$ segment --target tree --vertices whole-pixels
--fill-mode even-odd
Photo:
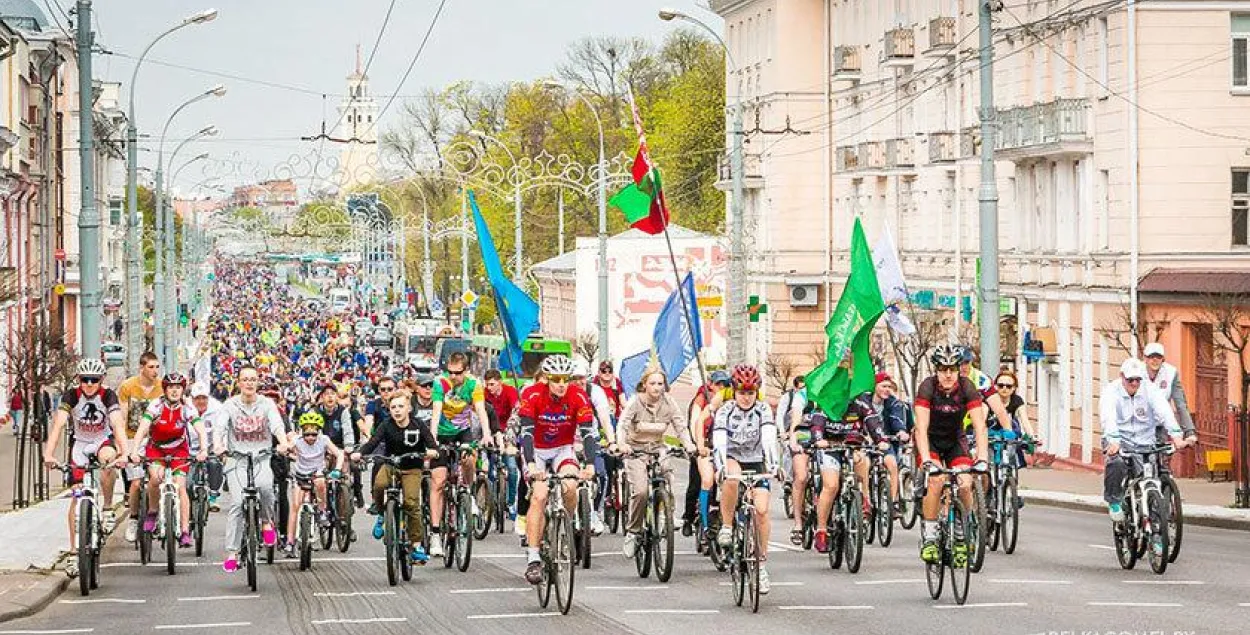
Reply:
[[[1121,303],[1113,315],[1106,319],[1097,330],[1110,338],[1112,345],[1126,355],[1140,353],[1148,343],[1158,341],[1171,319],[1166,312],[1156,314],[1154,320],[1145,320],[1139,312],[1139,322],[1133,325],[1131,309],[1128,303]]]
[[[940,312],[932,310],[917,311],[913,306],[909,306],[910,318],[917,332],[909,336],[895,339],[894,352],[904,376],[900,378],[904,382],[899,386],[905,394],[914,395],[919,382],[922,371],[928,366],[927,357],[932,349],[938,344],[946,340],[950,327],[948,319],[943,317]]]
[[[793,380],[798,374],[798,364],[792,356],[774,354],[768,356],[765,361],[765,375],[769,381],[769,385],[779,392],[785,392],[791,388]]]
[[[1239,379],[1241,387],[1241,410],[1245,413],[1250,402],[1250,294],[1238,292],[1210,293],[1204,296],[1201,311],[1202,319],[1211,324],[1215,335],[1214,344],[1221,349],[1236,356],[1240,375]]]
[[[597,332],[592,331],[584,331],[578,335],[575,341],[575,352],[586,360],[588,364],[594,365],[599,358],[600,349]]]
[[[302,205],[295,215],[292,225],[291,233],[342,240],[348,237],[351,232],[351,222],[345,209],[333,200],[314,200]]]

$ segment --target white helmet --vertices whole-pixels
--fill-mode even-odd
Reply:
[[[77,365],[76,372],[78,376],[95,377],[100,377],[106,374],[106,368],[104,364],[100,359],[94,358],[84,358],[79,361]]]
[[[568,357],[564,355],[552,355],[545,358],[542,363],[541,368],[542,372],[548,375],[567,376],[571,376],[574,370],[573,361]]]
[[[589,366],[583,359],[576,359],[572,360],[572,375],[574,377],[579,377],[584,378],[588,376],[589,370]]]

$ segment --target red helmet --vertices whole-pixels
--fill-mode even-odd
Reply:
[[[761,384],[761,377],[756,367],[746,364],[740,364],[734,367],[731,376],[732,383],[735,390],[747,391],[758,390]]]
[[[187,378],[179,372],[172,372],[165,375],[162,380],[162,387],[165,388],[175,385],[181,386],[184,388],[187,386],[188,382]]]

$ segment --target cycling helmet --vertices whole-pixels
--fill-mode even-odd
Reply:
[[[541,370],[547,375],[566,376],[572,376],[574,369],[573,362],[569,357],[562,355],[551,355],[544,359],[541,366]]]
[[[747,364],[740,364],[734,367],[732,374],[732,384],[735,390],[747,391],[758,390],[761,384],[761,378],[758,371],[754,366]]]
[[[959,353],[959,360],[961,364],[966,364],[974,363],[976,356],[973,350],[969,346],[958,345]]]
[[[104,364],[101,360],[94,358],[84,358],[78,362],[76,370],[77,375],[81,377],[100,377],[106,374],[106,368]]]
[[[298,422],[299,428],[310,427],[314,427],[320,429],[324,426],[325,421],[323,416],[319,413],[315,411],[308,411],[299,416]]]
[[[162,387],[166,388],[173,385],[177,385],[184,388],[187,386],[188,382],[186,377],[180,373],[176,372],[171,372],[162,377]]]
[[[723,370],[712,371],[709,377],[709,383],[712,384],[729,387],[732,383],[729,373]]]
[[[572,367],[573,369],[571,375],[575,377],[587,377],[589,372],[589,365],[584,361],[580,359],[574,359],[572,362]]]
[[[941,344],[935,347],[930,357],[930,361],[935,368],[952,367],[957,367],[961,362],[962,355],[959,346],[950,344]]]

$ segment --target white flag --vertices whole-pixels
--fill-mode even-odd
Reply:
[[[876,244],[872,249],[875,269],[884,304],[888,306],[908,300],[907,289],[897,252],[888,225],[884,225],[883,232]]]
[[[900,309],[897,304],[887,307],[885,314],[885,322],[897,333],[904,336],[910,336],[916,332],[915,327],[904,313]]]

